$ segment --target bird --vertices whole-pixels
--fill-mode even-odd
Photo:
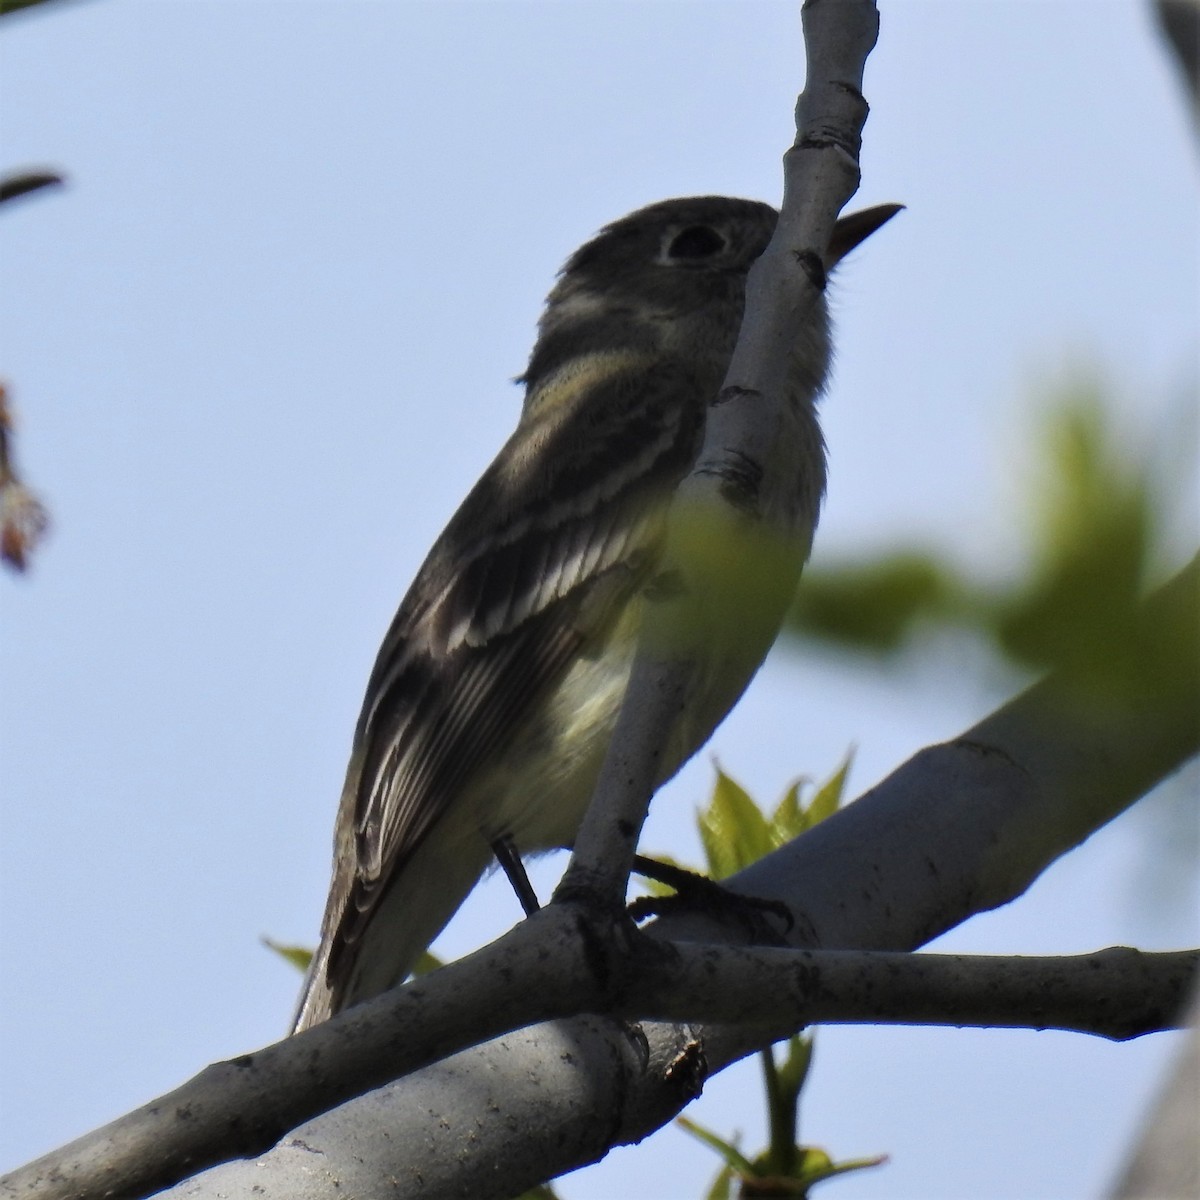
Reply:
[[[573,844],[613,731],[662,555],[670,498],[697,458],[710,406],[716,402],[740,331],[748,271],[772,238],[779,215],[769,203],[718,195],[661,200],[611,223],[569,257],[549,294],[526,371],[518,426],[434,543],[386,633],[365,690],[335,824],[332,880],[318,945],[311,960],[291,1028],[297,1033],[402,983],[490,865]],[[784,456],[783,484],[760,499],[764,517],[786,545],[788,594],[810,550],[826,482],[825,449],[815,410],[831,363],[829,315],[822,293],[790,350],[785,415],[771,452]],[[784,608],[707,632],[696,681],[663,751],[661,784],[704,744],[747,686],[778,632]],[[839,219],[823,262],[828,271],[900,208],[881,205]]]

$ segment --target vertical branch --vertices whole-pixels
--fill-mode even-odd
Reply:
[[[660,776],[663,751],[684,708],[706,646],[704,611],[764,622],[794,585],[802,555],[761,569],[751,562],[755,552],[770,555],[770,529],[762,511],[752,512],[729,481],[749,465],[758,496],[781,492],[788,484],[779,477],[797,466],[770,452],[786,412],[790,355],[825,288],[824,256],[838,213],[859,185],[858,155],[867,109],[861,90],[866,58],[877,40],[878,14],[873,0],[805,0],[803,19],[807,60],[806,86],[797,103],[797,139],[786,155],[783,212],[771,244],[749,273],[745,316],[725,384],[708,414],[705,436],[695,467],[679,488],[672,504],[660,589],[647,599],[647,614],[623,704],[591,804],[578,834],[571,863],[556,896],[561,899],[581,894],[620,905],[651,796]],[[696,536],[701,522],[729,552],[707,557]]]

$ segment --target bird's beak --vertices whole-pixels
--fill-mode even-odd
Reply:
[[[905,207],[899,204],[885,204],[858,211],[839,219],[836,223],[824,261],[827,270],[831,270],[846,255]]]

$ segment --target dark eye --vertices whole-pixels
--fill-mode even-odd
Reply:
[[[685,228],[674,237],[667,248],[666,257],[676,259],[700,259],[710,257],[719,253],[725,249],[726,241],[718,232],[710,227],[699,225]]]

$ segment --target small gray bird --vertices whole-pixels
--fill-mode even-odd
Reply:
[[[719,393],[741,324],[747,272],[774,232],[778,212],[767,204],[720,196],[659,202],[614,222],[570,257],[548,299],[524,382],[525,398],[516,430],[439,537],[405,597],[377,656],[358,723],[335,827],[333,878],[321,931],[294,1022],[297,1032],[402,982],[493,860],[494,853],[525,854],[571,845],[588,804],[629,676],[649,585],[661,555],[667,505],[698,453],[708,409]],[[822,298],[791,354],[787,416],[773,449],[787,462],[786,486],[759,499],[761,515],[787,548],[787,595],[809,552],[825,484],[824,447],[815,411],[830,359],[828,314]],[[778,631],[786,596],[733,628],[708,631],[690,700],[668,742],[661,778],[665,781],[705,742],[744,690]],[[829,269],[898,210],[889,204],[840,219],[824,262]]]

